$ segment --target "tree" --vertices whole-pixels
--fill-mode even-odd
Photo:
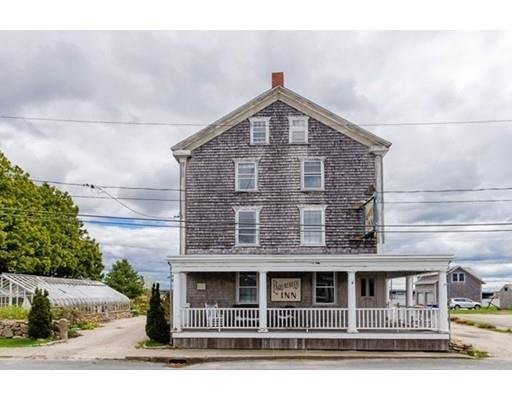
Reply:
[[[137,273],[126,259],[115,261],[110,272],[108,272],[104,280],[107,285],[124,294],[131,299],[133,299],[144,293],[144,279]]]
[[[149,308],[147,315],[146,326],[145,328],[147,336],[151,339],[161,343],[168,343],[170,340],[170,326],[165,317],[165,313],[162,304],[160,295],[159,284],[157,283],[152,286]]]
[[[37,185],[31,181],[29,175],[17,166],[13,166],[0,151],[0,272],[27,273],[48,276],[100,279],[104,268],[98,243],[89,236],[78,216],[78,209],[69,194],[47,184]]]
[[[33,297],[31,310],[30,310],[28,318],[28,335],[32,338],[36,339],[43,338],[47,338],[51,337],[53,333],[52,324],[52,318],[49,299],[48,298],[48,292],[36,289]]]

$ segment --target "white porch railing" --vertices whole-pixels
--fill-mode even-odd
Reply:
[[[406,330],[437,330],[439,325],[439,310],[428,308],[356,308],[357,324],[357,329],[375,329]]]
[[[256,329],[259,327],[259,309],[255,308],[222,308],[213,307],[209,308],[181,308],[182,322],[182,327],[186,329]]]
[[[356,308],[356,327],[360,330],[439,330],[439,310],[427,308]],[[268,308],[267,313],[267,329],[298,329],[302,330],[317,329],[348,329],[348,309],[344,308]],[[215,308],[181,308],[182,329],[259,329],[259,308]]]
[[[270,308],[268,311],[267,323],[269,329],[345,329],[347,326],[347,309],[335,308]]]

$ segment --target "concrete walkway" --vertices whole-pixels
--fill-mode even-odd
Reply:
[[[473,345],[477,349],[487,351],[490,356],[500,359],[507,360],[512,360],[512,333],[501,333],[466,325],[457,324],[452,322],[451,325],[452,337],[460,340],[465,343]]]

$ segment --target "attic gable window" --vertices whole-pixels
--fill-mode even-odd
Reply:
[[[288,116],[289,124],[289,143],[299,143],[308,144],[308,116]]]
[[[464,282],[465,280],[465,276],[464,272],[455,272],[453,273],[452,274],[452,282]]]
[[[250,119],[250,144],[269,144],[269,125],[270,117],[255,117]]]

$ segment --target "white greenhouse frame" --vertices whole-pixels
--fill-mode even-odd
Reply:
[[[113,311],[126,311],[130,309],[130,302],[129,298],[101,282],[85,279],[72,279],[8,273],[3,273],[0,277],[0,307],[13,306],[20,306],[26,308],[30,308],[33,296],[36,288],[42,289],[48,291],[51,307],[66,308],[76,308],[88,312],[97,313]]]

